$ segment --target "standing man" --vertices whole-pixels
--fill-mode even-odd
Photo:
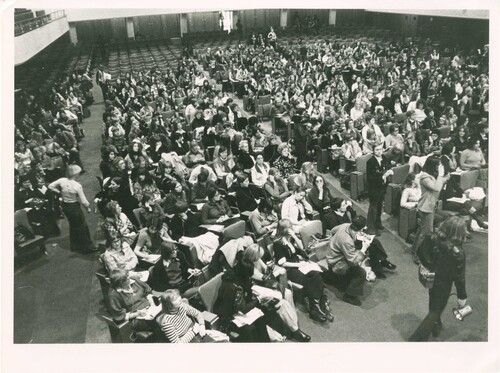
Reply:
[[[384,228],[381,223],[382,204],[384,200],[388,177],[393,174],[393,171],[389,169],[390,165],[383,156],[383,145],[380,143],[375,145],[374,150],[374,156],[367,161],[367,182],[369,201],[369,206],[367,218],[367,223],[368,233],[374,235],[379,235],[379,230],[385,229]]]

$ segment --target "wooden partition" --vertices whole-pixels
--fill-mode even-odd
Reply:
[[[188,13],[187,15],[188,33],[197,32],[207,32],[218,31],[220,30],[219,17],[219,12],[215,11],[211,12],[204,12]]]
[[[251,33],[253,30],[262,31],[266,29],[271,25],[274,29],[279,28],[280,24],[280,9],[255,9],[253,10],[243,10],[238,13],[245,33]]]
[[[318,25],[320,26],[327,25],[329,20],[329,9],[288,9],[288,20],[287,24],[293,28],[297,15],[300,19],[301,24],[305,27],[304,23],[305,23],[307,17],[316,16],[318,20]]]
[[[136,38],[144,37],[149,39],[154,38],[167,38],[180,37],[179,14],[166,14],[164,15],[138,16],[133,18]]]

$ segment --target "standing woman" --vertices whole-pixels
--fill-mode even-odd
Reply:
[[[432,287],[429,291],[429,312],[418,328],[408,340],[414,342],[423,341],[427,341],[431,333],[434,337],[438,337],[442,328],[441,315],[447,305],[453,284],[455,284],[457,294],[458,308],[462,308],[466,306],[467,295],[465,285],[465,272],[466,256],[463,248],[463,244],[467,234],[466,224],[464,220],[457,216],[453,216],[446,219],[440,226],[436,234],[426,236],[422,243],[421,248],[418,253],[421,264],[426,267],[429,271],[435,273],[434,282]]]
[[[415,263],[419,263],[419,259],[416,254],[417,250],[425,236],[433,231],[434,217],[439,195],[445,183],[449,178],[449,174],[445,176],[444,166],[441,164],[439,159],[431,156],[426,161],[423,167],[421,176],[419,180],[421,189],[421,197],[417,205],[417,212],[420,223],[417,230],[412,248],[413,258]]]
[[[62,201],[62,209],[68,220],[70,233],[70,245],[71,251],[79,251],[82,253],[88,253],[96,251],[91,238],[88,226],[86,222],[85,217],[81,209],[80,204],[84,206],[90,214],[91,208],[89,203],[85,196],[81,184],[74,180],[76,176],[80,174],[81,168],[77,165],[69,165],[67,168],[67,177],[60,178],[49,185],[50,190],[61,195]]]

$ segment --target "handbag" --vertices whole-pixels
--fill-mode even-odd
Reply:
[[[419,280],[422,285],[427,289],[431,289],[433,286],[435,275],[434,271],[433,273],[423,265],[419,263],[418,274]]]

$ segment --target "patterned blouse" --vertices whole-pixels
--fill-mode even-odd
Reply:
[[[273,166],[280,172],[282,178],[284,179],[288,179],[288,177],[292,174],[296,173],[296,162],[294,158],[286,158],[282,156],[279,156],[275,161]]]

